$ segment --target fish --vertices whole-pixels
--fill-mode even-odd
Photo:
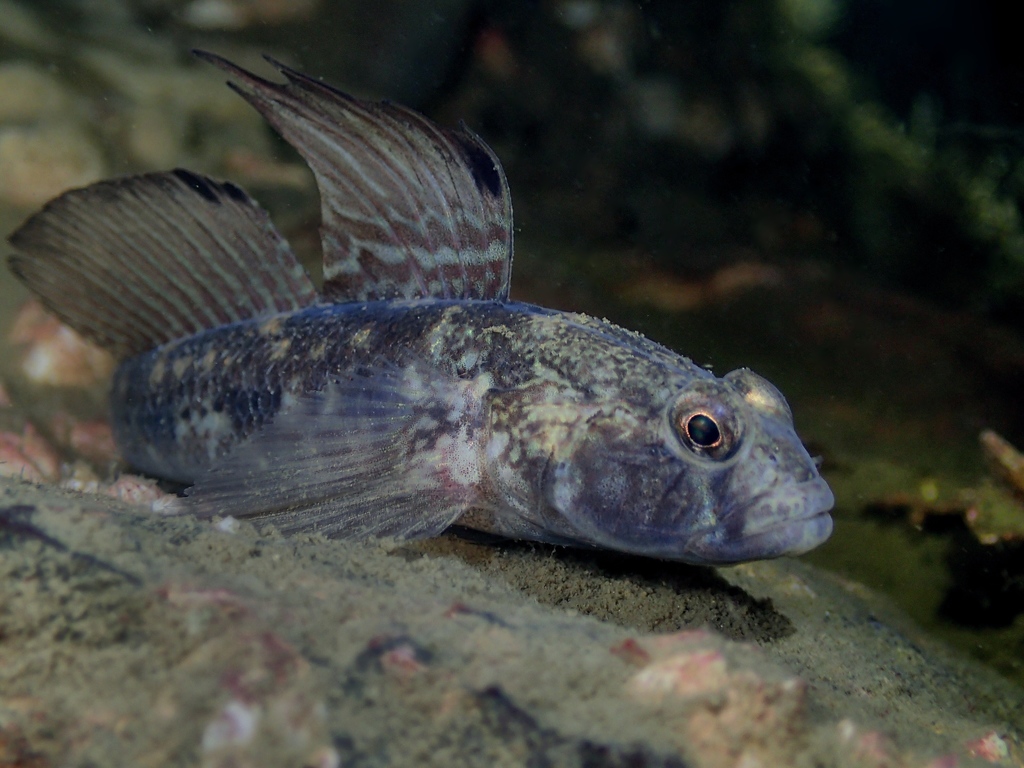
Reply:
[[[124,461],[138,471],[186,486],[167,511],[210,519],[225,515],[274,526],[284,533],[319,532],[330,538],[410,540],[433,537],[454,526],[507,538],[611,550],[698,565],[719,565],[805,553],[830,537],[833,494],[795,431],[791,410],[778,388],[745,367],[720,376],[652,340],[600,318],[509,300],[514,222],[508,181],[496,153],[463,123],[446,129],[402,105],[358,99],[268,57],[284,82],[264,79],[212,53],[196,50],[197,57],[227,73],[230,87],[247,100],[311,167],[320,193],[323,282],[319,290],[261,206],[237,185],[181,169],[111,179],[66,192],[45,205],[10,236],[10,270],[62,321],[112,353],[119,362],[110,387],[111,424]]]

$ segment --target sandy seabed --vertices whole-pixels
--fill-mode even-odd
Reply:
[[[307,536],[290,539],[240,523],[233,531],[187,518],[158,517],[115,500],[0,479],[0,766],[171,765],[240,766],[521,765],[547,766],[1022,765],[1018,733],[1024,717],[1024,693],[992,673],[939,647],[866,589],[792,559],[715,570],[607,554],[518,544],[479,543],[453,536],[408,546],[360,545]]]

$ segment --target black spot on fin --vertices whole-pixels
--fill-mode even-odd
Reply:
[[[247,193],[242,189],[236,185],[230,182],[222,182],[221,188],[228,197],[237,202],[244,203],[249,200]]]
[[[317,531],[331,537],[360,538],[379,536],[410,539],[434,536],[450,526],[473,502],[479,490],[473,479],[480,467],[466,467],[466,457],[476,450],[453,451],[459,440],[472,433],[483,409],[459,408],[459,419],[445,419],[447,401],[464,401],[473,383],[434,376],[426,369],[382,363],[335,380],[321,392],[304,393],[198,479],[173,511],[208,517],[227,514],[238,518],[255,517],[286,532]]]
[[[452,134],[454,138],[462,150],[465,161],[479,190],[487,193],[494,197],[498,197],[504,193],[504,179],[501,167],[495,161],[493,154],[482,149],[480,141],[467,140],[466,134]],[[460,129],[468,133],[468,129],[460,122]]]
[[[311,281],[266,214],[251,198],[235,185],[222,184],[189,171],[177,170],[105,181],[60,195],[27,221],[9,239],[17,253],[9,258],[12,270],[61,320],[122,358],[133,355],[163,343],[213,327],[259,315],[295,309],[314,303],[318,298]]]
[[[196,55],[231,74],[233,87],[251,103],[309,163],[317,179],[322,202],[321,234],[324,257],[324,296],[333,301],[428,297],[506,300],[513,252],[511,197],[501,163],[484,141],[463,126],[455,130],[443,129],[412,110],[391,103],[362,101],[267,58],[288,80],[284,83],[269,82],[211,53],[196,51]]]
[[[220,202],[220,197],[214,190],[206,179],[192,172],[185,169],[176,169],[171,172],[189,187],[193,189],[209,202],[216,204]]]

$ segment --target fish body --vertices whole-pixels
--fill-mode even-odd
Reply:
[[[64,320],[122,357],[110,392],[114,434],[126,461],[143,471],[190,486],[178,507],[203,517],[223,514],[264,519],[286,531],[317,530],[333,536],[414,538],[435,535],[454,523],[509,537],[607,548],[699,564],[718,564],[805,552],[830,535],[832,493],[796,435],[786,399],[768,382],[745,368],[720,377],[650,340],[596,318],[507,300],[512,251],[511,206],[503,170],[490,149],[466,130],[446,131],[400,106],[361,102],[286,68],[287,85],[271,84],[208,54],[202,55],[235,76],[235,85],[309,161],[321,186],[325,285],[318,293],[262,210],[236,186],[181,170],[105,182],[57,198],[13,235],[12,269]]]

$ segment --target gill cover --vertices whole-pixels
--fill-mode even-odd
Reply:
[[[582,539],[598,546],[698,564],[722,564],[803,552],[823,542],[831,532],[832,496],[794,430],[788,406],[775,386],[744,368],[723,378],[703,377],[690,382],[654,423],[622,403],[599,411],[575,431],[546,476],[545,498]]]

